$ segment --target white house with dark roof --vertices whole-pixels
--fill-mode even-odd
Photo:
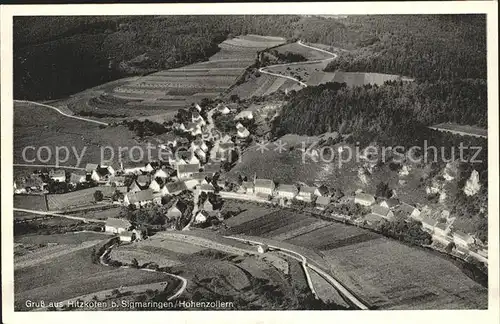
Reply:
[[[128,192],[135,193],[133,192],[138,192],[142,190],[143,190],[143,186],[141,186],[135,179],[129,187]]]
[[[399,200],[395,198],[392,198],[388,199],[384,199],[380,204],[380,206],[391,209],[393,209],[399,206],[400,204]]]
[[[214,206],[210,201],[209,199],[206,199],[203,205],[203,208],[202,209],[207,211],[210,212],[214,211]]]
[[[408,217],[409,217],[420,220],[420,218],[419,218],[421,213],[419,209],[407,203],[404,202],[396,209],[402,212]]]
[[[330,191],[327,186],[323,185],[320,185],[322,186],[316,188],[314,194],[319,197],[320,196],[330,196]]]
[[[193,151],[200,162],[206,162],[207,157],[207,153],[201,149],[199,148],[198,148]]]
[[[308,186],[304,185],[305,186],[301,186],[297,196],[296,197],[297,200],[305,201],[307,202],[311,202],[314,196],[314,194],[317,188],[315,187]]]
[[[161,191],[161,187],[159,183],[154,179],[153,179],[149,185],[149,189],[152,189],[153,191],[153,192],[157,193]]]
[[[375,203],[375,199],[373,195],[368,194],[360,192],[359,192],[357,193],[356,194],[354,200],[355,203],[358,204],[365,206],[370,206],[374,204]]]
[[[75,185],[77,184],[86,182],[86,179],[87,175],[85,171],[81,172],[75,171],[70,174],[70,180],[69,182]]]
[[[169,175],[165,169],[158,169],[154,174],[153,178],[158,178],[165,179],[169,177]]]
[[[149,173],[154,171],[155,169],[151,163],[147,163],[145,167],[144,166],[144,171]]]
[[[200,168],[200,164],[188,164],[184,165],[177,165],[177,176],[179,180],[182,180],[190,178],[194,173],[198,173]]]
[[[298,193],[298,188],[294,185],[283,184],[279,184],[279,185],[276,190],[276,193],[278,197],[287,199],[291,199],[295,198]]]
[[[119,234],[123,232],[128,231],[132,226],[132,225],[127,219],[111,218],[111,217],[106,220],[105,227],[105,232],[115,234]]]
[[[145,205],[149,203],[153,202],[154,198],[152,189],[146,189],[141,191],[135,192],[129,192],[125,194],[124,201],[124,205],[127,206],[132,204],[137,206],[137,207]]]
[[[237,132],[237,136],[240,138],[247,138],[250,134],[250,133],[247,128],[240,123],[239,122],[236,126]]]
[[[200,224],[204,223],[208,220],[210,216],[209,212],[204,210],[199,210],[201,211],[198,211],[195,217],[194,223],[196,224]]]
[[[220,106],[218,110],[222,115],[226,115],[230,113],[231,111],[227,106],[223,105],[221,105],[221,108]]]

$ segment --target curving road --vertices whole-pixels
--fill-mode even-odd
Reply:
[[[306,257],[299,253],[288,249],[277,246],[267,244],[268,247],[275,250],[280,251],[286,252],[297,256],[297,257],[302,263],[305,268],[306,276],[308,279],[308,283],[312,284],[308,273],[307,268],[309,268],[316,272],[338,290],[341,294],[343,296],[352,303],[352,305],[362,310],[367,310],[370,308],[366,305],[353,294],[338,281],[329,274],[313,264],[308,263]],[[238,237],[230,236],[224,236],[224,237],[252,244],[264,244],[264,243],[256,241]],[[314,287],[312,290],[315,295]]]
[[[59,113],[60,114],[67,117],[80,120],[97,124],[102,125],[108,126],[109,124],[104,122],[93,120],[88,118],[80,117],[68,114],[63,111],[59,108],[45,104],[24,100],[14,100],[14,102],[19,103],[24,103],[31,104],[43,107],[52,109]]]
[[[259,67],[259,72],[273,76],[288,79],[299,83],[301,86],[305,87],[309,86],[305,83],[293,77],[280,74],[267,71],[265,69],[269,68],[278,67],[298,65],[311,64],[319,63],[335,59],[338,55],[334,53],[318,48],[309,45],[303,44],[300,40],[296,42],[298,45],[318,51],[331,55],[333,57],[327,59],[319,60],[315,60],[302,62],[298,62],[281,64],[272,65],[260,68]]]

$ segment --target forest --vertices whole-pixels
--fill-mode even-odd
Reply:
[[[14,17],[14,98],[19,99],[56,99],[102,83],[130,75],[137,75],[181,66],[205,60],[219,50],[217,45],[228,38],[249,33],[284,37],[290,40],[300,39],[306,42],[319,43],[352,51],[330,66],[329,70],[340,68],[352,71],[364,69],[368,71],[387,72],[417,77],[448,77],[485,78],[486,66],[485,17],[480,15],[395,15],[351,16],[341,19],[296,15],[222,16],[140,16]]]

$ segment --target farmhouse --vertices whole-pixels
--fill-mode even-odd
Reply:
[[[458,247],[468,248],[468,245],[474,243],[474,238],[470,235],[460,231],[454,231],[453,234],[453,240],[454,242],[457,246]]]
[[[85,171],[90,174],[99,167],[98,164],[88,163],[85,167]]]
[[[144,171],[149,173],[154,171],[155,169],[152,164],[153,163],[149,163],[145,166]]]
[[[381,206],[386,208],[393,209],[400,205],[399,200],[395,198],[389,198],[391,199],[386,199],[381,202],[380,205]]]
[[[218,110],[222,115],[226,115],[230,113],[231,112],[229,108],[228,107],[224,105],[220,105],[219,109]]]
[[[165,195],[175,195],[180,193],[185,190],[187,190],[187,188],[184,182],[180,181],[177,182],[165,184],[161,189],[160,193],[164,196]]]
[[[191,165],[195,164],[199,165],[200,163],[199,159],[197,158],[195,154],[191,154],[190,158],[186,162],[188,163],[186,164],[191,164]]]
[[[330,197],[321,196],[316,199],[316,208],[320,210],[324,210],[330,203],[331,201],[331,197]]]
[[[84,172],[72,172],[70,175],[70,180],[69,182],[75,185],[79,183],[83,183],[87,181],[86,180],[87,174]]]
[[[183,214],[187,209],[187,205],[181,201],[179,200],[177,200],[168,210],[166,216],[170,219],[174,218],[178,218],[182,216]]]
[[[273,195],[274,189],[275,189],[275,185],[273,181],[268,179],[255,179],[254,184],[254,192],[257,194]]]
[[[57,169],[59,170],[50,170],[49,174],[49,178],[56,182],[65,182],[66,180],[66,175],[65,170],[61,169]]]
[[[311,202],[313,198],[316,188],[314,187],[306,186],[302,186],[301,185],[300,190],[296,198],[296,199],[308,202]]]
[[[106,220],[105,227],[105,232],[109,233],[118,234],[129,230],[132,226],[130,222],[128,220],[115,218],[109,218]]]
[[[177,165],[177,175],[178,179],[182,180],[190,178],[194,173],[198,173],[200,168],[200,164],[187,164],[183,165]]]
[[[199,185],[200,184],[207,184],[210,182],[206,179],[210,179],[211,178],[213,174],[208,172],[196,172],[198,173],[193,173],[191,177],[192,177],[192,179],[197,181]]]
[[[357,205],[358,204],[365,206],[370,206],[374,204],[375,202],[375,198],[371,195],[365,193],[359,192],[357,193],[356,193],[354,201]]]
[[[383,218],[388,219],[386,220],[391,220],[394,216],[393,212],[388,208],[381,206],[377,205],[373,205],[375,206],[372,206],[371,213]]]
[[[154,174],[153,178],[158,178],[165,179],[169,177],[169,175],[165,169],[158,169]]]
[[[209,212],[210,212],[214,211],[214,205],[211,203],[209,199],[206,199],[206,200],[203,205],[203,210],[205,210]]]
[[[247,119],[253,119],[254,117],[252,111],[246,110],[244,110],[235,116],[234,120]]]
[[[107,182],[112,174],[110,172],[108,168],[102,167],[98,167],[96,170],[92,171],[91,179],[97,182]]]
[[[294,197],[298,194],[298,190],[296,186],[294,185],[280,184],[276,190],[278,197],[282,198],[291,199],[296,198]]]
[[[132,204],[137,206],[137,207],[145,205],[153,201],[153,190],[151,189],[147,189],[137,192],[129,192],[125,195],[124,200],[125,207]]]
[[[136,179],[135,182],[134,180],[130,186],[128,191],[133,193],[134,192],[138,192],[144,189],[145,187],[146,186],[141,186],[137,181]]]

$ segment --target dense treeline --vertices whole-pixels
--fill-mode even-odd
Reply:
[[[403,140],[400,134],[407,134],[413,137],[408,131],[420,127],[442,122],[455,122],[461,124],[476,125],[485,127],[487,123],[487,86],[484,80],[457,80],[436,82],[420,81],[407,83],[398,81],[388,82],[382,86],[370,85],[349,88],[345,84],[331,83],[314,87],[309,87],[295,94],[284,107],[281,116],[275,119],[273,125],[273,131],[275,135],[290,133],[316,135],[332,130],[340,130],[345,133],[353,133],[355,137],[360,139],[364,137],[381,139],[393,137]]]
[[[287,15],[283,16],[172,16],[34,17],[14,17],[14,94],[15,98],[42,99],[56,98],[130,74],[140,74],[184,65],[207,59],[219,50],[217,45],[227,38],[248,33],[277,36],[325,44],[348,49],[360,49],[347,57],[340,67],[350,69],[363,69],[415,76],[422,76],[484,78],[486,73],[485,17],[478,15],[358,16],[336,19]],[[334,69],[340,66],[329,66]]]
[[[343,53],[338,59],[333,61],[326,67],[325,71],[343,70],[353,72],[376,72],[392,74],[396,74],[425,79],[486,78],[486,20],[484,15],[441,15],[437,16],[394,16],[389,19],[383,16],[375,16],[371,18],[350,18],[354,23],[364,24],[365,28],[372,25],[374,35],[365,42],[357,43],[363,46],[349,53]]]

